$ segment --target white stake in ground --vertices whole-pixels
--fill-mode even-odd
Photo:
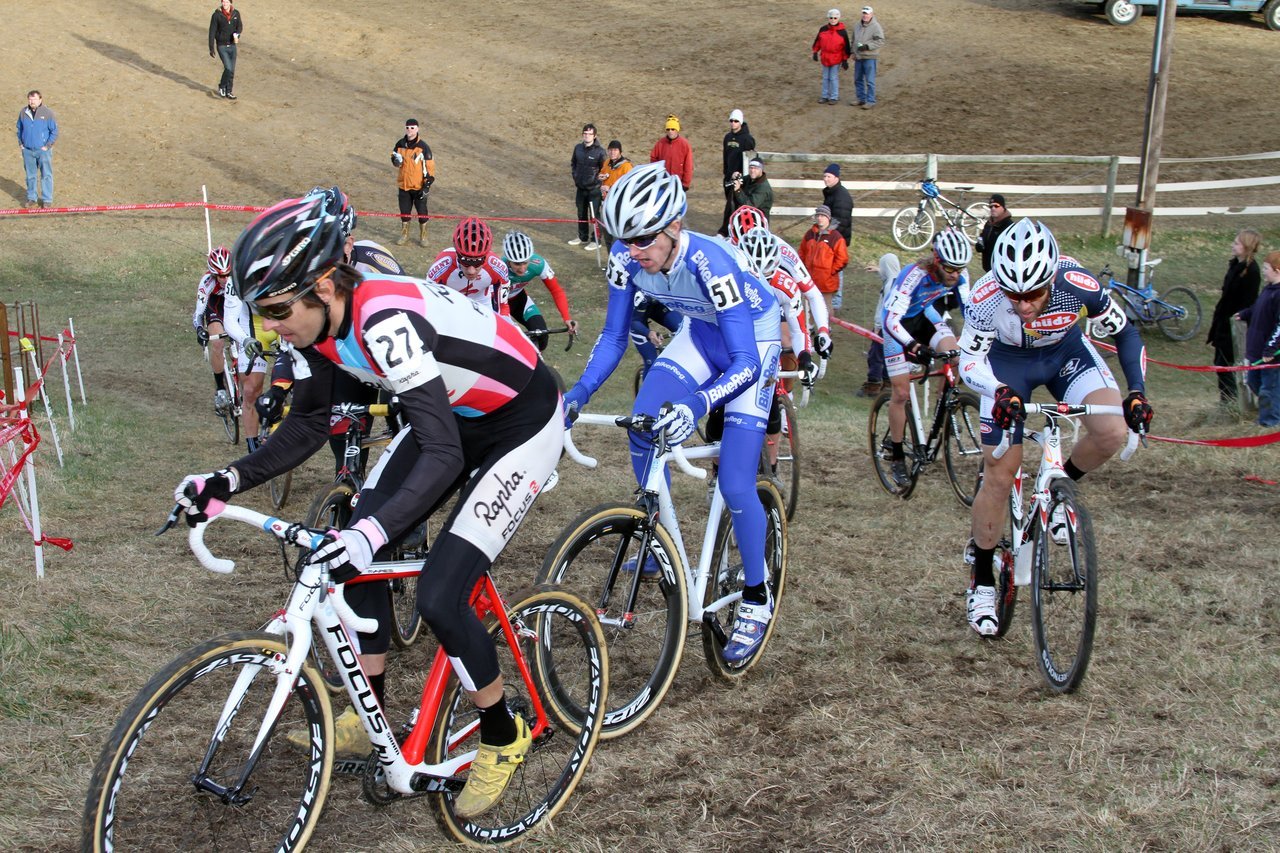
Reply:
[[[27,491],[27,499],[30,515],[30,525],[32,536],[37,578],[44,579],[43,540],[39,511],[33,453],[27,456],[25,463],[28,484]],[[15,366],[15,395],[19,404],[25,403],[25,383],[21,366]],[[28,419],[30,415],[25,405],[18,409],[19,418]]]
[[[29,354],[34,376],[39,377],[37,385],[40,397],[43,403],[49,425],[51,435],[60,467],[64,467],[63,458],[58,434],[51,407],[46,390],[36,352],[33,344],[28,337],[20,338],[20,348]]]
[[[61,369],[68,412],[70,429],[75,432],[76,425],[67,365],[67,356],[68,354],[64,348],[65,343],[63,333],[59,332],[57,336],[59,359],[61,363]]]
[[[75,331],[73,318],[68,318],[68,326],[72,339],[72,353],[74,360],[78,384],[82,405],[86,402],[84,386],[80,365],[79,354],[79,341]]]

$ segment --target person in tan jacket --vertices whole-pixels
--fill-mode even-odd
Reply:
[[[415,117],[405,121],[405,135],[395,144],[391,157],[392,164],[398,168],[398,199],[402,230],[396,245],[405,245],[409,239],[410,211],[416,209],[419,223],[418,245],[426,247],[428,211],[427,196],[435,178],[435,167],[430,147],[419,137],[419,122]]]

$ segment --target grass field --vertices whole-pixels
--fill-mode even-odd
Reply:
[[[573,803],[529,849],[756,850],[896,849],[1263,850],[1280,848],[1280,654],[1275,542],[1280,487],[1245,482],[1246,474],[1280,480],[1280,449],[1226,450],[1154,443],[1129,464],[1114,461],[1082,483],[1081,498],[1093,512],[1101,565],[1100,615],[1093,662],[1079,694],[1053,697],[1039,683],[1024,603],[1006,640],[982,642],[964,625],[962,549],[969,524],[937,467],[907,504],[891,499],[874,482],[865,438],[867,403],[850,395],[863,379],[862,341],[837,331],[834,367],[801,417],[805,472],[802,510],[791,530],[790,584],[768,659],[743,683],[727,688],[708,674],[695,637],[667,702],[637,734],[601,746]],[[188,323],[204,240],[193,223],[158,215],[126,214],[96,219],[11,223],[0,251],[4,301],[37,299],[48,330],[75,316],[90,403],[77,411],[79,430],[63,436],[67,465],[59,471],[49,446],[41,447],[41,502],[47,534],[75,539],[73,552],[46,551],[48,578],[36,582],[27,539],[12,505],[0,512],[1,578],[10,604],[0,618],[0,850],[74,849],[88,775],[111,725],[137,689],[180,650],[220,632],[257,627],[278,605],[286,588],[274,545],[229,526],[209,536],[242,566],[229,578],[200,571],[179,534],[154,539],[182,475],[221,466],[235,456],[211,414],[211,383]],[[605,500],[627,500],[633,487],[617,437],[596,433],[579,443],[607,462],[599,473],[561,465],[561,485],[538,504],[496,571],[509,592],[531,581],[548,545],[580,510]],[[424,809],[407,804],[380,811],[359,800],[358,784],[334,781],[313,850],[429,850],[444,841]],[[1151,366],[1148,379],[1158,436],[1209,437],[1255,434],[1258,427],[1217,407],[1213,377]],[[1160,231],[1161,284],[1193,286],[1211,314],[1233,231]],[[535,229],[531,234],[559,270],[586,330],[598,330],[605,296],[588,259],[563,252]],[[392,718],[406,714],[431,652],[425,642],[393,663]],[[1202,336],[1175,345],[1153,331],[1146,336],[1152,358],[1195,365],[1210,361]],[[299,478],[284,514],[301,514],[326,477],[327,460],[316,458]],[[1094,269],[1114,258],[1110,241],[1062,236],[1063,249]],[[846,318],[867,325],[874,275],[850,274]],[[590,343],[566,353],[552,345],[548,358],[570,380],[581,370]],[[696,520],[704,486],[678,477],[677,500]],[[888,250],[887,240],[858,235],[851,269]],[[598,398],[602,409],[626,406],[626,383],[618,379]],[[56,258],[47,248],[62,227],[86,239],[60,241]],[[265,495],[250,494],[247,503],[265,510]]]

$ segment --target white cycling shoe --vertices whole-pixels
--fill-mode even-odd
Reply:
[[[969,590],[967,597],[967,617],[970,627],[981,636],[986,637],[994,636],[999,629],[996,607],[996,589],[992,586],[977,586]]]

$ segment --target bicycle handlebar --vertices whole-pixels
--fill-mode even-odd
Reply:
[[[603,415],[583,412],[578,414],[575,424],[583,424],[617,426],[632,430],[648,431],[656,420],[653,416],[641,416],[637,418],[629,416]],[[704,479],[708,476],[706,470],[691,465],[680,445],[668,445],[667,451],[682,472],[697,479]],[[577,463],[591,469],[598,467],[598,462],[595,458],[587,456],[577,449],[572,439],[572,429],[566,429],[564,435],[564,445],[566,454]]]
[[[551,329],[537,329],[539,330],[526,329],[524,333],[531,340],[557,334],[567,334],[568,338],[566,346],[564,351],[570,351],[575,342],[578,333],[572,330],[567,326]]]
[[[1057,403],[1053,404],[1024,403],[1022,421],[1029,415],[1040,414],[1052,419],[1061,418],[1071,420],[1082,416],[1107,415],[1124,416],[1123,407],[1114,405]],[[1129,430],[1125,448],[1120,453],[1121,460],[1127,462],[1135,453],[1140,440],[1145,442],[1145,432],[1140,433]],[[993,451],[993,457],[998,459],[1003,457],[1011,445],[1010,430],[1005,430],[1001,441]]]
[[[242,506],[228,504],[216,518],[225,518],[255,526],[274,535],[279,539],[302,548],[316,549],[323,541],[326,534],[258,512]],[[210,522],[203,522],[190,529],[188,536],[189,546],[203,567],[218,574],[231,574],[236,566],[233,560],[216,557],[204,543],[204,533]],[[377,619],[358,617],[346,602],[343,593],[343,584],[332,586],[331,596],[334,608],[342,622],[360,633],[374,633],[378,627]]]

